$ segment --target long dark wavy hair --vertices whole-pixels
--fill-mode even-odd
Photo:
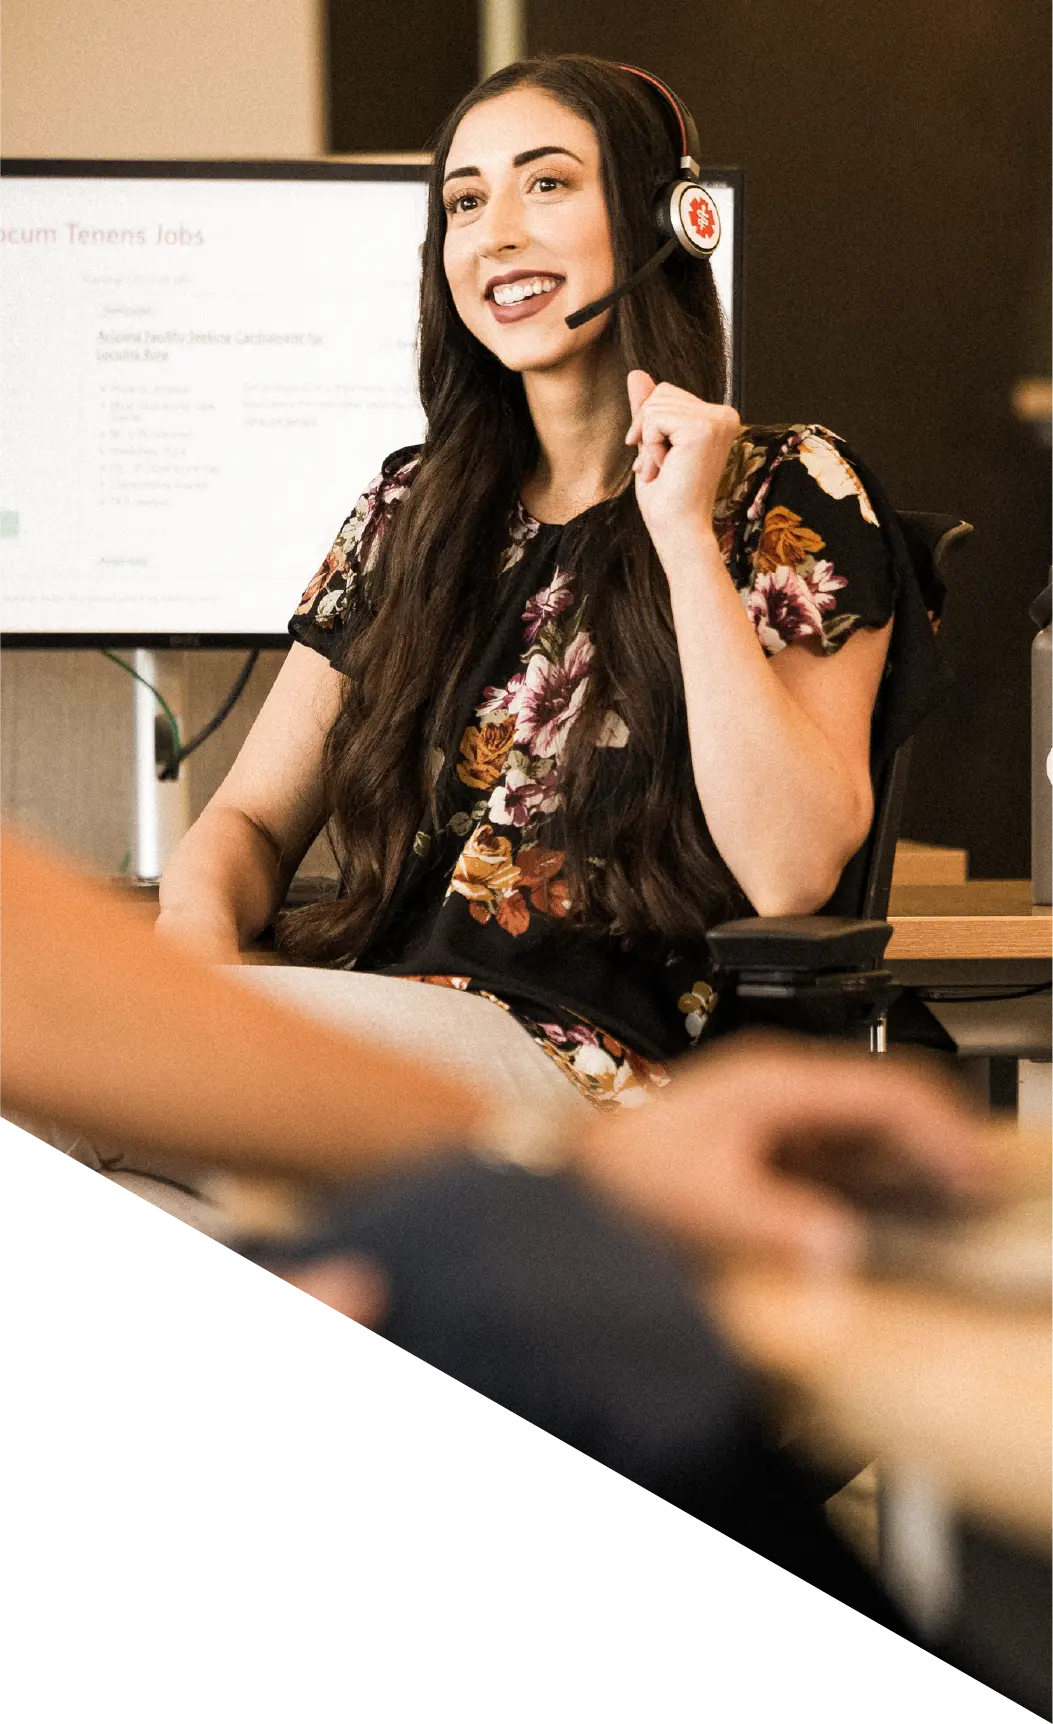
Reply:
[[[634,271],[657,247],[653,210],[656,193],[677,168],[671,113],[644,82],[610,63],[582,55],[517,61],[475,87],[449,116],[435,143],[422,267],[419,333],[419,386],[428,426],[420,467],[379,545],[367,588],[373,619],[344,650],[344,701],[325,745],[324,768],[329,829],[344,884],[340,898],[283,916],[278,932],[283,951],[304,962],[345,963],[362,951],[390,900],[415,832],[435,818],[432,749],[455,756],[463,688],[492,625],[493,586],[516,499],[539,454],[520,376],[506,369],[465,327],[455,309],[442,262],[446,220],[441,190],[450,143],[463,117],[475,106],[523,85],[542,89],[591,125],[599,140],[616,281]],[[563,849],[572,903],[567,929],[596,927],[645,945],[657,936],[682,949],[696,944],[715,917],[744,902],[707,833],[692,773],[682,681],[667,584],[630,487],[606,509],[591,512],[563,539],[561,563],[573,567],[595,651],[588,689],[563,757],[562,809],[546,832],[546,842]],[[678,254],[618,305],[600,340],[614,341],[626,370],[640,367],[707,400],[723,400],[727,370],[724,324],[709,265]],[[593,746],[603,715],[612,709],[626,722],[630,742],[621,750]]]

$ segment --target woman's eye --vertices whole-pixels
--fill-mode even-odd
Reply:
[[[539,176],[531,184],[531,190],[549,191],[565,187],[568,182],[556,176],[547,174]]]
[[[471,213],[478,205],[480,200],[478,194],[465,192],[447,201],[445,207],[449,216]]]

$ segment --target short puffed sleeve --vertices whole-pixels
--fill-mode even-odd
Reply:
[[[288,626],[291,637],[336,663],[350,639],[372,616],[367,579],[393,511],[405,494],[420,464],[419,447],[402,448],[387,458],[379,475],[359,498],[353,511],[344,521],[328,555],[306,589]]]
[[[834,652],[860,627],[878,628],[889,622],[895,607],[895,574],[892,555],[877,511],[855,462],[839,438],[819,426],[795,427],[756,466],[760,481],[743,511],[735,572],[745,606],[765,652],[770,656],[795,643],[814,643],[826,653]]]
[[[734,445],[718,496],[714,521],[723,555],[767,656],[802,642],[833,654],[860,628],[878,629],[895,620],[872,729],[873,756],[877,762],[902,742],[944,694],[949,676],[934,638],[944,591],[927,554],[915,554],[905,539],[902,522],[887,501],[878,480],[837,435],[816,424],[784,428],[747,428]]]

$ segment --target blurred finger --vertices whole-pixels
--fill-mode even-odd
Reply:
[[[777,1256],[809,1268],[842,1272],[860,1267],[867,1255],[868,1231],[863,1217],[848,1204],[830,1194],[778,1176],[752,1179],[745,1170],[741,1179],[727,1182],[711,1204],[700,1204],[696,1218],[699,1247],[708,1253]]]
[[[802,1038],[746,1033],[703,1061],[687,1079],[691,1091],[711,1109],[722,1095],[737,1106],[739,1125],[772,1152],[792,1153],[807,1141],[832,1146],[840,1136],[845,1157],[867,1143],[871,1151],[884,1149],[895,1161],[967,1195],[982,1199],[997,1196],[1002,1182],[990,1129],[967,1097],[913,1056],[890,1055],[878,1060],[861,1053],[829,1052]],[[681,1083],[678,1097],[687,1107],[698,1104]]]
[[[347,1255],[320,1259],[284,1267],[281,1272],[282,1278],[347,1317],[374,1329],[385,1317],[390,1303],[390,1290],[385,1275],[372,1260],[361,1256]]]
[[[996,1196],[1001,1182],[990,1135],[982,1119],[962,1097],[914,1060],[892,1056],[877,1060],[862,1056],[845,1061],[811,1052],[807,1082],[803,1084],[798,1052],[785,1058],[767,1086],[772,1106],[778,1106],[783,1122],[782,1137],[788,1143],[816,1133],[827,1143],[839,1135],[845,1155],[883,1153],[895,1162],[967,1196],[980,1199]]]

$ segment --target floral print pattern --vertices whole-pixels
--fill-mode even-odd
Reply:
[[[484,925],[491,920],[512,939],[528,933],[534,916],[564,918],[570,907],[569,888],[561,873],[563,853],[536,842],[542,823],[560,807],[559,760],[587,690],[593,648],[578,611],[567,630],[561,624],[576,604],[573,575],[557,568],[550,582],[529,597],[519,620],[524,624],[520,665],[502,686],[486,686],[473,723],[467,726],[460,741],[457,774],[464,786],[491,793],[478,809],[480,820],[454,865],[446,895],[467,898],[471,917]],[[607,714],[610,729],[620,722],[615,714]]]
[[[540,523],[527,513],[521,503],[517,501],[509,525],[509,542],[502,555],[498,572],[503,575],[510,573],[522,560],[530,543],[536,536],[540,529]]]
[[[526,670],[515,673],[504,688],[487,688],[479,714],[480,718],[509,713],[515,720],[514,739],[516,746],[544,759],[559,755],[585,696],[593,650],[589,634],[579,630],[563,650],[545,651],[544,637],[535,636],[525,657]]]
[[[666,1086],[672,1080],[664,1062],[646,1060],[606,1032],[572,1014],[564,1014],[566,1023],[519,1019],[531,1037],[577,1089],[596,1105],[643,1106],[651,1093]],[[416,973],[403,978],[464,992],[473,991],[508,1013],[509,1004],[486,989],[474,988],[470,977]]]
[[[671,1080],[665,1063],[644,1059],[609,1034],[582,1019],[565,1026],[557,1022],[527,1023],[534,1039],[587,1099],[601,1105],[615,1104],[631,1107],[643,1105],[651,1093],[666,1086]]]
[[[857,473],[837,447],[838,438],[821,428],[813,428],[803,436],[797,446],[797,455],[802,464],[827,495],[835,499],[854,497],[864,520],[875,527],[879,526],[878,519]]]
[[[705,980],[694,981],[690,990],[683,994],[678,1001],[678,1009],[684,1014],[685,1020],[684,1028],[692,1043],[697,1042],[716,1006],[719,997],[715,989]]]
[[[400,451],[406,457],[391,475],[383,471],[360,498],[350,516],[345,520],[327,557],[305,591],[293,618],[311,615],[314,626],[329,632],[344,622],[357,594],[361,579],[366,576],[373,565],[392,510],[406,493],[419,464],[419,451]],[[360,554],[368,531],[368,541],[364,557]]]
[[[731,568],[735,549],[736,532],[744,501],[748,496],[752,480],[765,463],[765,448],[753,443],[745,432],[738,437],[732,447],[716,497],[713,520],[715,530],[724,560]]]
[[[571,1083],[597,1104],[637,1105],[669,1080],[666,1061],[700,1041],[717,1003],[704,952],[627,957],[618,941],[567,930],[567,958],[552,942],[571,908],[563,851],[551,842],[550,821],[560,808],[563,761],[595,667],[595,647],[573,567],[563,559],[563,530],[539,523],[517,502],[497,572],[495,642],[482,658],[458,745],[447,760],[436,750],[431,763],[439,821],[416,834],[384,926],[358,963],[438,985],[476,992],[511,1012]],[[835,652],[859,626],[880,627],[894,608],[892,565],[874,504],[852,458],[836,435],[815,424],[786,429],[745,428],[731,450],[714,508],[714,527],[730,577],[769,657],[801,642]],[[420,451],[398,450],[349,516],[290,624],[293,634],[335,660],[345,629],[367,627],[371,615],[364,584],[392,512],[414,477]],[[625,719],[612,709],[597,724],[595,748],[632,749]]]
[[[840,562],[818,554],[829,549],[823,536],[794,509],[783,503],[770,504],[772,489],[784,485],[794,466],[808,474],[821,494],[836,502],[853,499],[861,520],[880,534],[880,524],[863,483],[835,434],[820,426],[797,426],[779,434],[773,457],[771,432],[745,430],[735,442],[717,499],[714,522],[721,548],[765,652],[771,657],[789,645],[813,642],[825,652],[833,652],[865,621],[870,627],[878,622],[839,604],[838,596],[851,583]],[[880,550],[876,538],[871,549]]]
[[[763,527],[754,558],[754,568],[757,573],[772,573],[776,568],[803,563],[810,555],[823,548],[824,540],[802,524],[801,517],[786,507],[777,507],[768,511],[764,517]]]
[[[493,915],[500,927],[513,936],[524,933],[531,922],[527,899],[538,913],[559,917],[566,916],[570,901],[566,881],[558,877],[564,861],[564,853],[534,845],[523,845],[513,857],[512,839],[495,834],[488,824],[478,827],[462,850],[453,872],[446,897],[456,893],[469,900],[469,914],[484,925]]]
[[[542,761],[533,766],[528,757],[517,751],[516,764],[510,763],[501,783],[491,795],[487,809],[489,819],[495,824],[525,827],[538,817],[554,813],[559,805],[559,780],[554,761]]]
[[[468,726],[461,740],[459,751],[461,757],[456,768],[459,779],[468,787],[488,791],[501,776],[512,743],[516,720],[508,713],[496,719],[484,722],[478,726]]]
[[[777,506],[765,512],[753,562],[755,580],[744,593],[745,608],[768,655],[773,655],[792,643],[817,638],[826,648],[838,635],[827,636],[823,614],[836,608],[836,593],[847,585],[846,577],[837,575],[830,560],[818,560],[815,554],[825,548],[823,537],[803,525],[800,515],[784,506]],[[842,618],[837,633],[843,632],[844,622]]]
[[[544,626],[567,610],[573,602],[573,576],[566,571],[557,570],[551,583],[530,598],[523,614],[523,619],[528,625],[526,640],[529,647],[534,644]]]

